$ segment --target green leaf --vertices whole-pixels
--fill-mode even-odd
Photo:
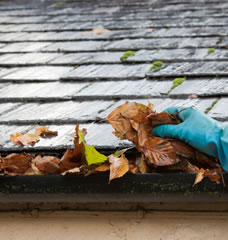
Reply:
[[[85,155],[86,160],[88,164],[89,165],[96,164],[100,164],[104,162],[108,159],[106,156],[98,152],[92,145],[88,145],[86,144],[84,136],[81,130],[79,130],[78,133],[80,140],[84,145]]]
[[[85,150],[85,154],[86,160],[89,166],[90,165],[95,164],[99,164],[105,162],[107,159],[108,158],[104,155],[98,152],[94,147],[95,146],[91,146],[87,145],[84,143]]]

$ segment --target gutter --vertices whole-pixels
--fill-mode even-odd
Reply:
[[[98,174],[85,177],[81,176],[42,175],[36,175],[0,176],[0,210],[30,210],[34,209],[45,210],[58,210],[62,209],[75,210],[134,210],[138,209],[151,210],[160,210],[219,211],[228,211],[228,188],[223,186],[223,184],[217,184],[206,178],[200,183],[193,187],[192,186],[195,178],[195,174],[176,173],[164,173],[162,174],[153,173],[149,174],[128,174],[121,178],[114,180],[108,185],[108,174]],[[228,183],[228,174],[224,173],[224,182]]]

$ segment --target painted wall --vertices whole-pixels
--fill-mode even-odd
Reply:
[[[0,213],[0,239],[3,240],[62,240],[92,240],[96,239],[113,240],[130,240],[134,239],[141,240],[204,240],[228,240],[228,213],[215,213],[161,212],[153,212],[145,213],[141,211],[135,212],[47,212],[31,211],[33,212],[19,212],[15,213],[11,212]]]

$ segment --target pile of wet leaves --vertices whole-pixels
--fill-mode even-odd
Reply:
[[[7,175],[14,175],[21,174],[28,175],[41,174],[82,175],[86,176],[97,173],[109,171],[110,180],[121,177],[128,172],[134,174],[139,173],[143,174],[148,173],[176,172],[191,173],[196,173],[196,177],[194,185],[200,182],[206,176],[216,183],[220,183],[221,178],[224,184],[222,174],[224,171],[221,167],[217,159],[200,152],[187,144],[177,139],[154,137],[152,131],[153,127],[164,124],[177,124],[181,123],[178,117],[164,112],[158,114],[154,109],[154,105],[149,102],[147,106],[136,102],[126,102],[112,111],[106,119],[111,124],[115,131],[112,133],[120,139],[131,141],[134,145],[137,152],[128,159],[125,155],[129,148],[119,150],[107,156],[99,152],[92,146],[87,144],[85,139],[86,133],[86,129],[79,130],[79,125],[76,125],[74,135],[74,149],[67,149],[63,156],[60,158],[56,156],[45,156],[29,154],[19,154],[13,153],[0,158],[0,169],[2,174]],[[18,133],[10,136],[12,143],[22,145],[33,145],[38,142],[40,137],[55,137],[58,133],[54,131],[49,131],[48,127],[37,128],[34,134],[24,134]]]

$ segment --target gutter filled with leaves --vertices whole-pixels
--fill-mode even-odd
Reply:
[[[64,155],[60,158],[53,156],[45,156],[30,154],[19,154],[13,153],[0,158],[0,168],[2,175],[45,175],[49,174],[72,175],[80,175],[86,177],[93,174],[97,174],[105,172],[109,172],[109,183],[112,179],[123,177],[126,173],[135,174],[162,173],[185,173],[196,174],[195,182],[191,182],[193,186],[202,181],[205,176],[218,184],[222,182],[225,187],[225,182],[223,176],[223,171],[217,159],[208,156],[202,153],[183,142],[175,139],[166,139],[153,136],[152,131],[153,127],[164,124],[180,124],[178,117],[167,113],[156,113],[153,104],[149,103],[148,106],[133,102],[127,102],[118,107],[107,117],[107,121],[112,125],[115,130],[114,134],[121,139],[126,139],[130,141],[134,144],[137,151],[135,154],[127,158],[124,154],[130,149],[122,149],[108,156],[100,153],[92,146],[87,145],[85,138],[86,134],[86,129],[80,130],[78,124],[73,135],[74,139],[74,149],[67,149]],[[35,134],[27,134],[23,135],[19,133],[11,136],[11,141],[22,146],[29,145],[33,145],[38,141],[40,137],[55,137],[58,132],[49,131],[47,126],[36,129]]]

